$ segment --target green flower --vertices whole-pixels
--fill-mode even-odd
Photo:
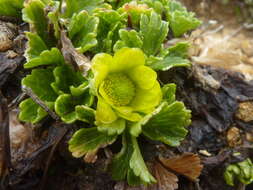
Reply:
[[[162,94],[160,86],[157,80],[157,75],[155,71],[145,65],[145,55],[140,49],[134,48],[122,48],[113,56],[104,53],[98,54],[92,59],[92,69],[94,73],[94,85],[98,99],[96,115],[96,124],[99,126],[107,126],[123,125],[122,122],[123,119],[133,122],[137,122],[145,115],[152,112],[161,101],[162,97]]]

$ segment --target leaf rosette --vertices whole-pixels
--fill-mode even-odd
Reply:
[[[152,112],[161,101],[162,97],[162,92],[159,84],[157,80],[157,75],[155,71],[145,65],[145,55],[140,49],[134,48],[123,48],[114,54],[113,58],[110,54],[97,54],[92,61],[92,70],[94,73],[94,86],[98,99],[96,115],[96,124],[101,127],[101,126],[108,127],[108,125],[113,125],[123,119],[132,122],[140,121],[143,116],[144,115]]]

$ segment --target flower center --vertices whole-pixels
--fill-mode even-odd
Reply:
[[[135,95],[135,85],[127,75],[120,73],[114,73],[116,74],[112,74],[107,77],[106,78],[103,83],[103,89],[107,96],[107,97],[114,105],[119,106],[123,106],[128,104],[131,102]]]

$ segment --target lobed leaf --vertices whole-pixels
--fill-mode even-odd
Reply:
[[[85,78],[82,76],[80,72],[76,72],[69,66],[65,64],[66,65],[58,66],[54,69],[53,74],[55,78],[55,80],[51,85],[55,92],[60,95],[66,93],[70,94],[70,90],[71,86],[77,87],[85,82]]]
[[[198,27],[201,23],[201,21],[196,18],[195,19],[195,14],[191,12],[188,12],[180,3],[175,1],[171,1],[170,6],[170,10],[168,18],[169,23],[175,37],[178,37],[184,34],[184,33],[194,29]]]
[[[162,88],[163,95],[163,99],[166,100],[167,103],[170,104],[171,104],[176,101],[176,84],[172,83],[171,83],[164,85]]]
[[[76,121],[77,120],[77,116],[75,110],[75,108],[76,104],[74,100],[70,94],[63,94],[59,96],[55,102],[55,112],[60,116],[62,121],[66,123],[72,123]]]
[[[26,50],[26,57],[27,61],[29,61],[34,58],[39,57],[42,52],[46,50],[48,50],[48,48],[46,44],[44,42],[39,35],[38,35],[34,33],[28,32],[27,31],[26,36],[28,39],[28,46]],[[24,67],[26,67],[25,65]]]
[[[151,118],[143,125],[142,130],[143,134],[149,138],[153,140],[155,140],[163,142],[171,146],[177,146],[181,143],[179,142],[184,139],[188,131],[183,127],[185,127],[189,125],[191,121],[190,118],[191,118],[191,114],[189,110],[187,110],[182,102],[175,101],[175,102],[169,105],[167,104],[169,103],[164,103],[155,110]]]
[[[20,103],[19,107],[20,109],[19,118],[21,121],[33,123],[33,124],[37,123],[42,120],[42,119],[48,115],[46,111],[36,103],[30,98],[28,98]],[[54,105],[54,102],[45,102],[46,105],[51,109],[53,109]]]
[[[108,134],[108,135],[112,135],[116,134],[118,135],[122,133],[125,129],[126,125],[126,121],[123,119],[118,119],[112,123],[108,124],[97,124],[98,128],[98,129],[100,132],[104,132]]]
[[[118,51],[119,50],[124,47],[135,48],[142,48],[143,44],[142,40],[140,36],[136,30],[131,30],[129,31],[125,29],[120,29],[119,32],[120,40],[117,41],[114,46],[114,52]]]
[[[74,13],[78,13],[83,10],[84,10],[90,13],[96,8],[97,8],[103,4],[104,0],[66,0],[66,9],[64,15],[66,17],[72,17]]]
[[[40,42],[38,36],[36,36],[34,40],[35,40],[34,43],[38,42],[39,40],[40,43],[38,45],[32,44],[31,48],[35,48],[31,51],[31,50],[27,52],[28,57],[32,58],[30,59],[29,59],[27,63],[24,64],[24,68],[29,69],[27,68],[32,68],[40,66],[52,65],[54,66],[61,65],[65,63],[64,58],[61,53],[59,49],[55,48],[53,48],[50,50],[45,50],[43,51],[41,50],[45,48],[45,46],[39,46],[43,43],[42,42],[41,40]],[[37,54],[41,51],[42,51],[39,56],[34,55]],[[32,41],[31,43],[33,43]],[[34,47],[35,46],[37,47]]]
[[[147,55],[156,55],[161,48],[164,41],[165,40],[168,33],[169,28],[168,27],[168,22],[164,21],[162,21],[161,17],[157,13],[153,11],[150,16],[144,15],[142,15],[140,23],[140,34],[142,35],[143,41],[143,48],[142,48]]]
[[[132,138],[133,148],[133,153],[130,159],[129,164],[130,167],[135,175],[135,176],[139,177],[144,184],[151,184],[156,182],[155,178],[150,174],[146,165],[142,157],[142,155],[139,148],[137,141],[135,137],[130,137]],[[132,183],[132,185],[135,185],[137,183]],[[129,184],[131,185],[131,181]]]
[[[57,95],[54,91],[51,86],[51,83],[54,82],[53,70],[50,68],[46,69],[33,69],[30,75],[27,75],[22,81],[22,85],[24,85],[32,89],[32,90],[42,101],[46,101],[51,102],[55,101],[57,97]]]
[[[82,53],[86,52],[88,50],[93,47],[97,45],[96,34],[97,36],[97,29],[99,21],[98,17],[91,16],[85,11],[83,11],[78,14],[74,14],[68,27],[69,36],[72,41],[74,46]]]
[[[160,71],[158,70],[165,71],[172,69],[170,68],[179,67],[187,67],[191,66],[190,61],[187,59],[181,58],[183,57],[172,56],[168,56],[164,58],[164,59],[156,61],[156,62],[150,65],[150,67],[154,69],[155,70]]]
[[[49,44],[51,44],[51,40],[49,36],[48,27],[48,21],[46,15],[44,11],[45,5],[42,1],[38,0],[32,0],[28,2],[30,3],[25,3],[25,6],[23,10],[22,9],[22,14],[23,20],[31,25],[31,30],[36,32],[41,38],[43,41]]]
[[[96,15],[99,19],[99,22],[97,35],[98,45],[92,50],[97,53],[104,52],[111,53],[113,50],[113,46],[119,39],[119,35],[118,31],[121,29],[126,27],[127,19],[127,15],[125,14],[121,14],[114,10],[110,9],[102,10],[98,9],[95,13],[95,17]]]
[[[123,146],[121,150],[114,158],[111,165],[111,170],[113,179],[118,180],[122,180],[126,178],[127,176],[128,183],[131,185],[136,185],[141,183],[148,184],[155,183],[156,181],[152,175],[149,172],[142,157],[136,138],[125,132],[122,138],[122,142]]]
[[[88,106],[83,105],[79,105],[75,107],[75,110],[77,117],[78,120],[88,123],[94,123],[95,119],[95,110],[91,108]]]
[[[173,56],[178,57],[187,58],[188,56],[188,51],[190,46],[189,42],[179,42],[173,46],[169,48],[168,47],[169,55],[169,56]]]
[[[249,158],[241,162],[229,165],[226,169],[224,173],[224,177],[227,184],[231,186],[234,186],[234,182],[236,178],[238,180],[242,183],[245,184],[249,184],[253,182],[253,166],[252,162]]]
[[[95,115],[94,117],[95,111],[91,108],[89,108],[91,95],[89,93],[85,93],[77,97],[73,96],[70,94],[63,94],[58,97],[55,102],[55,110],[56,112],[61,118],[65,123],[72,123],[78,120],[88,123],[90,123],[94,122]]]
[[[168,12],[170,8],[169,7],[170,1],[166,0],[142,0],[142,2],[143,2],[149,6],[149,7],[153,8],[155,12],[156,12],[162,16],[164,15],[167,16],[167,12]]]
[[[110,136],[105,133],[102,133],[98,131],[96,127],[91,127],[93,128],[83,128],[77,131],[72,137],[69,142],[69,151],[72,152],[72,155],[77,158],[81,157],[88,153],[93,152],[99,149],[99,148],[107,146],[108,144],[112,144],[116,139],[117,136]]]
[[[60,17],[61,15],[59,11],[60,10],[60,6],[61,6],[60,2],[56,1],[46,0],[43,1],[48,1],[50,2],[46,3],[50,5],[50,10],[48,14],[47,15],[49,22],[49,23],[53,25],[54,30],[54,34],[57,40],[58,39],[60,38],[60,30],[61,30],[59,22],[60,22]]]

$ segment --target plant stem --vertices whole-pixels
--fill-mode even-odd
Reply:
[[[245,190],[246,186],[245,184],[240,182],[238,185],[238,186],[237,190]]]

